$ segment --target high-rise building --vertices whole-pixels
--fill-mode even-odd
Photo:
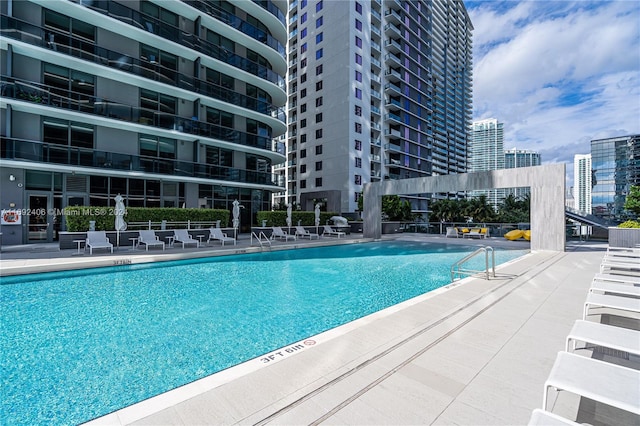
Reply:
[[[504,165],[504,169],[512,168],[536,166],[541,165],[541,157],[539,153],[534,151],[512,148],[504,151],[505,160]],[[526,187],[521,188],[509,188],[505,189],[505,196],[512,195],[520,199],[530,193],[530,189]]]
[[[271,166],[285,161],[284,151],[272,140],[287,131],[284,117],[286,58],[286,2],[273,0],[251,1],[82,1],[10,0],[0,2],[3,34],[1,41],[2,92],[1,207],[27,211],[22,227],[3,227],[3,243],[52,241],[65,223],[59,212],[68,205],[113,206],[116,194],[122,194],[128,206],[166,207],[177,206],[231,209],[231,203],[237,198],[243,206],[241,224],[251,225],[258,210],[269,209],[272,193],[281,191],[284,186],[272,173]]]
[[[584,214],[591,214],[592,208],[592,167],[591,154],[578,154],[574,156],[574,178],[573,197],[574,203],[573,208]]]
[[[596,215],[615,222],[625,221],[624,212],[624,206],[630,187],[640,185],[640,134],[593,140],[591,142],[592,184],[592,213]]]
[[[503,130],[503,124],[495,118],[473,121],[472,128],[471,142],[469,148],[469,172],[475,172],[497,170],[505,169],[504,135]],[[492,189],[488,190],[473,191],[468,195],[475,197],[482,195],[486,195],[488,203],[496,209],[505,197],[505,189]]]
[[[316,201],[324,202],[327,210],[347,214],[354,213],[365,183],[388,179],[398,179],[466,172],[468,132],[471,122],[472,80],[472,25],[463,2],[458,0],[426,1],[366,0],[342,1],[298,0],[290,3],[289,16],[288,124],[287,161],[275,170],[288,178],[287,190],[276,197],[276,203],[299,203],[304,210],[312,210]],[[409,197],[414,211],[426,212],[429,194],[415,194]]]

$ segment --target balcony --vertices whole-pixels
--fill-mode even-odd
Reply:
[[[387,109],[390,110],[394,110],[396,111],[403,108],[400,101],[393,98],[388,98],[388,100],[386,104]]]
[[[382,99],[381,94],[381,93],[377,91],[372,89],[370,92],[371,97],[381,100]]]
[[[381,112],[379,108],[373,105],[371,105],[371,113],[380,116],[381,114]]]
[[[55,109],[61,109],[81,112],[87,114],[144,125],[167,130],[235,143],[239,145],[255,147],[271,151],[273,150],[271,138],[243,132],[234,129],[205,122],[199,121],[195,117],[187,118],[175,115],[110,101],[106,99],[37,84],[7,77],[0,76],[1,94],[3,98],[32,103],[52,108],[55,117]]]
[[[376,67],[378,70],[381,69],[381,62],[377,59],[373,57],[371,57],[370,60],[372,67]]]
[[[12,139],[1,137],[0,159],[8,160],[66,165],[117,171],[132,171],[145,173],[199,178],[266,185],[283,186],[278,183],[277,175],[264,172],[253,171],[222,166],[198,163],[165,158],[150,157],[89,149],[18,139]]]
[[[397,82],[403,81],[401,73],[392,68],[385,70],[385,74],[387,78],[390,82],[398,83]]]
[[[402,47],[400,43],[394,39],[388,39],[385,41],[385,45],[388,51],[393,53],[397,53],[402,52]]]
[[[390,129],[385,129],[385,135],[391,138],[401,138],[401,132],[398,130],[393,129],[389,128]]]
[[[371,122],[370,125],[371,130],[377,131],[381,131],[381,127],[380,124],[373,122]]]
[[[401,16],[397,11],[392,9],[389,9],[385,11],[385,17],[387,22],[389,22],[393,23],[397,25],[402,24],[403,20]]]
[[[390,112],[386,114],[385,117],[388,120],[392,120],[402,123],[402,120],[400,116],[396,114]]]
[[[402,94],[402,90],[401,87],[393,83],[389,82],[390,83],[385,84],[385,91],[391,91],[396,92],[396,93],[401,95]]]
[[[389,54],[385,55],[385,62],[389,62],[394,63],[398,65],[402,65],[402,62],[400,58],[394,54],[392,53],[387,53]]]

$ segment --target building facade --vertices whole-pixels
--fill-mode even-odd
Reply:
[[[592,214],[614,222],[621,222],[627,219],[624,206],[630,187],[640,185],[640,134],[617,137],[593,140],[591,142],[592,184]]]
[[[591,154],[578,154],[574,156],[574,178],[573,197],[574,203],[572,207],[584,215],[591,214],[592,208],[592,167]]]
[[[497,170],[505,169],[504,135],[503,124],[495,118],[473,121],[472,128],[471,142],[469,149],[469,172],[475,172]],[[485,195],[489,204],[496,209],[505,197],[505,189],[493,189],[491,190],[472,191],[469,195],[473,197],[477,197],[481,195]]]
[[[399,179],[465,172],[472,102],[472,25],[462,0],[427,1],[367,0],[344,1],[298,0],[290,3],[289,15],[288,116],[287,160],[275,170],[287,179],[287,189],[275,197],[275,202],[297,204],[304,210],[312,210],[315,202],[321,202],[327,210],[347,215],[354,214],[365,183],[388,179]],[[429,194],[408,195],[414,211],[426,213]]]
[[[2,76],[1,120],[2,132],[0,208],[23,211],[21,226],[2,225],[4,244],[55,240],[58,230],[64,230],[63,208],[70,205],[113,206],[115,195],[122,194],[127,206],[230,208],[236,198],[243,204],[241,224],[251,225],[256,211],[270,208],[271,195],[285,187],[272,172],[271,165],[284,162],[284,150],[273,139],[285,133],[286,13],[286,0],[245,1],[107,1],[9,0],[1,2],[3,36],[0,40]]]
[[[539,153],[535,151],[512,148],[504,151],[504,165],[505,169],[523,167],[529,167],[541,165],[541,157]],[[531,193],[529,188],[507,188],[505,191],[505,196],[512,195],[517,198],[521,198],[526,196]]]

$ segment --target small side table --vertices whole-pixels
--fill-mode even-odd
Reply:
[[[198,238],[199,242],[199,246],[198,247],[202,246],[202,239],[206,236],[204,235],[197,235],[196,238]]]
[[[167,242],[169,247],[173,248],[174,240],[175,240],[175,236],[172,235],[165,237],[167,240]]]
[[[133,251],[137,249],[139,244],[139,237],[132,237],[128,239],[131,241],[132,241],[132,246],[131,250]]]
[[[86,240],[82,239],[83,240],[73,240],[73,242],[77,244],[77,252],[72,255],[76,255],[74,256],[84,255],[84,252],[81,251],[82,245],[84,243],[86,243]]]

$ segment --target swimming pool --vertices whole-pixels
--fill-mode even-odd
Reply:
[[[0,416],[6,424],[78,424],[124,407],[375,312],[448,284],[450,264],[476,248],[397,241],[299,249],[150,264],[4,278],[0,279],[2,393]],[[508,261],[529,251],[496,251],[496,263]]]

